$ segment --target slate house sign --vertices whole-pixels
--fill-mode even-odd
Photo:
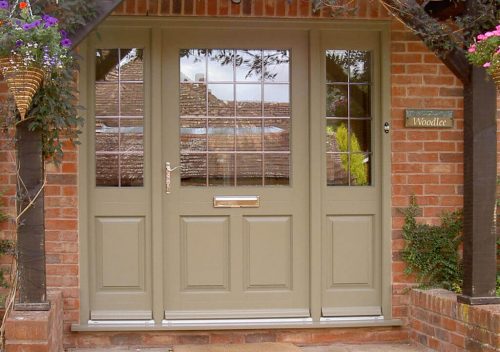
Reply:
[[[453,110],[420,109],[406,109],[405,120],[405,127],[410,128],[453,128],[454,124],[453,119]]]

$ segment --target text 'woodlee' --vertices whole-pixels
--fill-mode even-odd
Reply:
[[[453,111],[449,110],[416,109],[407,109],[405,117],[405,127],[410,128],[453,128]]]

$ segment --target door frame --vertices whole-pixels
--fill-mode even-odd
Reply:
[[[256,28],[266,30],[280,29],[303,30],[309,34],[309,128],[310,212],[309,216],[310,228],[310,304],[311,320],[292,325],[298,328],[305,327],[401,325],[401,321],[392,319],[392,227],[391,204],[391,134],[384,134],[382,126],[386,122],[391,123],[390,20],[347,20],[335,21],[324,19],[306,20],[284,19],[241,19],[156,18],[133,16],[109,17],[99,28],[100,31],[115,29],[133,30],[139,28],[147,30],[150,34],[149,39],[152,69],[161,67],[162,49],[162,29],[168,27],[199,29],[207,27],[216,28]],[[322,170],[321,144],[316,141],[323,141],[324,119],[321,113],[321,73],[321,34],[325,32],[346,31],[372,31],[378,33],[380,40],[380,108],[379,135],[374,136],[375,143],[380,143],[382,176],[381,213],[381,230],[382,312],[384,319],[379,322],[362,320],[358,322],[321,322],[321,248],[322,224],[321,173],[312,170]],[[80,322],[72,327],[74,331],[91,330],[97,329],[89,325],[90,315],[90,269],[88,216],[90,203],[88,195],[93,175],[88,174],[89,156],[88,146],[94,132],[93,125],[88,122],[81,136],[81,144],[78,149],[78,181],[80,280]],[[163,326],[164,304],[163,282],[154,278],[161,278],[163,274],[162,251],[163,247],[162,214],[163,186],[162,148],[149,148],[151,155],[151,179],[152,255],[151,259],[153,283],[152,294],[153,324],[151,328],[163,330],[175,330],[180,328]],[[162,117],[161,87],[163,74],[154,71],[151,76],[151,118],[161,120],[151,123],[159,127],[151,130],[149,141],[145,140],[148,145],[161,145]],[[93,81],[89,76],[91,60],[87,60],[81,64],[79,85],[80,91],[80,102],[84,107],[94,103],[91,99],[93,87],[88,84]],[[91,40],[87,39],[79,46],[82,57],[88,58],[91,53]],[[244,324],[249,328],[261,328],[264,323]],[[128,330],[137,330],[137,326],[127,323]],[[81,115],[89,121],[87,109]],[[124,326],[115,321],[111,326]],[[290,326],[277,321],[278,326]],[[96,37],[98,32],[94,32],[89,37]],[[203,330],[203,325],[195,328]]]

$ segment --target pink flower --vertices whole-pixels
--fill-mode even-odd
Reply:
[[[482,67],[487,68],[491,66],[491,63],[489,62],[486,62],[486,63],[482,65],[484,66]]]
[[[468,50],[469,53],[473,53],[477,51],[476,50],[475,46],[471,46]]]
[[[500,30],[500,25],[497,25],[496,28],[498,30]]]
[[[483,34],[479,34],[477,37],[478,40],[480,41],[486,39],[486,36]]]

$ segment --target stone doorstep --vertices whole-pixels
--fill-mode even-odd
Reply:
[[[233,349],[200,349],[198,348],[209,347],[208,345],[198,346],[193,345],[189,346],[174,346],[174,350],[167,348],[150,348],[118,347],[113,347],[102,349],[69,349],[68,352],[149,352],[220,352],[224,351],[233,352],[281,352],[291,351],[304,352],[423,352],[432,350],[406,344],[376,344],[362,345],[336,344],[328,346],[315,346],[298,348],[292,345],[295,348],[286,350],[263,348],[273,344],[253,344],[254,349],[236,349],[244,345],[233,345]],[[185,349],[191,347],[194,349]],[[254,348],[259,346],[260,349]],[[213,345],[213,347],[218,347]]]

